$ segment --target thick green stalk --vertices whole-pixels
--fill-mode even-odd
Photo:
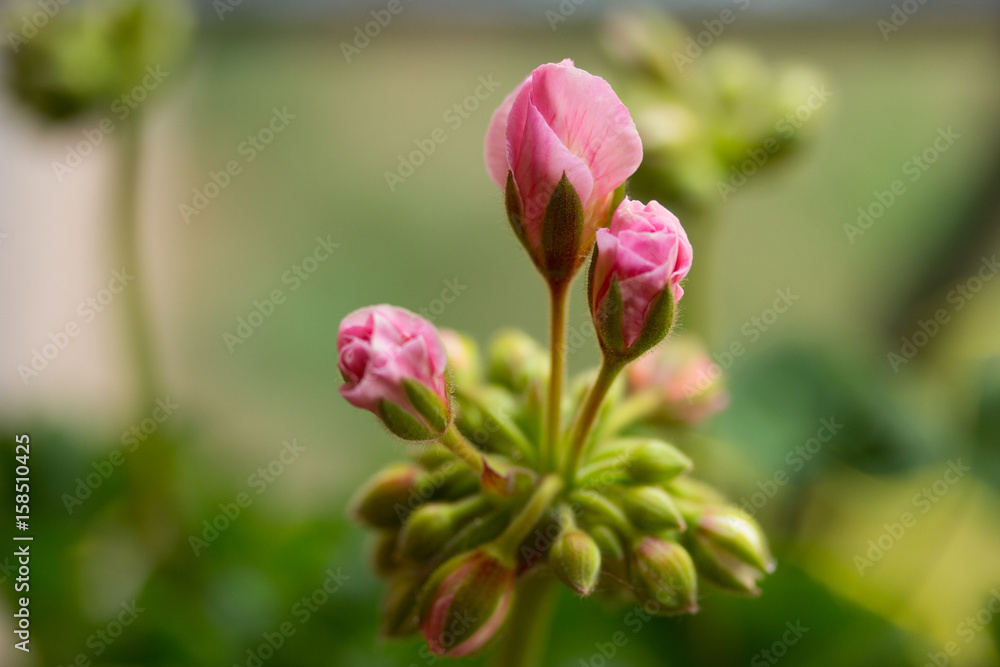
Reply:
[[[549,475],[541,480],[531,498],[505,530],[493,543],[499,555],[513,560],[516,556],[517,550],[542,518],[550,509],[555,499],[564,487],[563,479],[557,475]]]
[[[565,373],[565,344],[569,281],[555,281],[550,284],[551,303],[550,322],[550,351],[551,363],[548,392],[545,435],[542,441],[539,459],[541,472],[551,471],[558,462],[557,450],[561,428],[561,409],[563,377]]]
[[[571,487],[575,481],[576,473],[591,430],[605,396],[619,373],[625,365],[621,362],[610,361],[606,357],[602,363],[598,376],[590,390],[584,403],[574,422],[564,473],[567,485]]]
[[[490,667],[542,667],[545,663],[545,650],[548,639],[555,603],[556,593],[555,581],[547,572],[538,571],[523,578],[518,586],[513,607],[507,621],[507,628],[489,663]]]

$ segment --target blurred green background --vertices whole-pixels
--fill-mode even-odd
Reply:
[[[599,43],[603,5],[582,5],[551,27],[558,5],[409,6],[348,61],[342,48],[383,4],[283,12],[251,3],[220,16],[205,2],[192,50],[141,107],[138,285],[151,317],[163,398],[178,406],[131,450],[122,435],[154,414],[139,399],[122,333],[125,315],[119,298],[29,382],[17,370],[101,288],[119,265],[110,217],[116,173],[115,132],[61,182],[51,166],[112,111],[103,108],[56,127],[37,119],[6,90],[0,97],[0,213],[3,332],[3,548],[2,665],[411,666],[435,662],[418,641],[385,644],[376,637],[379,585],[368,564],[365,534],[346,519],[345,504],[363,478],[404,453],[369,415],[353,409],[337,395],[335,329],[346,312],[371,303],[396,303],[485,341],[498,329],[516,325],[545,340],[547,295],[506,224],[500,195],[484,173],[481,142],[494,107],[535,65],[568,57],[618,87],[624,76]],[[702,473],[736,501],[769,494],[758,515],[780,562],[759,600],[736,599],[705,589],[700,615],[636,623],[629,610],[562,594],[546,665],[997,665],[1000,592],[1000,281],[988,280],[958,308],[951,295],[999,251],[1000,63],[995,11],[925,7],[886,41],[876,25],[892,8],[817,6],[808,11],[750,7],[707,50],[740,42],[771,62],[806,62],[821,73],[831,94],[809,144],[715,205],[702,283],[689,282],[687,294],[710,304],[708,344],[727,373],[732,404],[685,447]],[[15,433],[32,436],[32,653],[13,650],[12,507]],[[845,229],[898,178],[907,190],[853,243]],[[909,362],[893,367],[889,357],[942,307],[950,317]],[[391,189],[385,176],[438,127],[447,139]],[[960,137],[913,183],[904,168],[948,127]],[[286,297],[243,342],[224,338],[277,288]],[[816,435],[826,418],[844,426],[798,470],[785,458]],[[242,168],[196,216],[182,211],[234,159]],[[66,505],[83,478],[104,468],[116,449],[124,460],[79,504]],[[270,124],[277,110],[289,118],[270,144],[249,150],[244,142]],[[765,330],[753,321],[770,309],[780,289],[799,298]],[[305,278],[292,278],[320,240],[338,247]],[[676,15],[696,34],[725,4]],[[589,340],[569,360],[571,373],[597,362],[597,347]],[[581,283],[569,314],[571,330],[588,322]],[[484,79],[498,84],[475,108],[466,102]],[[958,461],[971,469],[954,483],[939,480]],[[265,648],[287,621],[293,630],[274,651]],[[892,532],[904,511],[917,518],[898,538]],[[286,441],[305,448],[289,462],[279,458]],[[784,638],[788,624],[809,628],[793,645]],[[629,640],[606,656],[618,630]],[[732,343],[743,343],[743,355],[726,358]],[[203,521],[225,525],[213,539]],[[782,469],[792,481],[769,484]]]

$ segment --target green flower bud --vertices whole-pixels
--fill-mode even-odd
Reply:
[[[373,527],[390,529],[397,528],[415,507],[424,501],[415,491],[416,487],[421,480],[423,471],[417,466],[412,464],[397,464],[383,469],[367,482],[356,494],[350,505],[350,512],[356,519]]]
[[[765,575],[762,571],[747,564],[706,537],[695,532],[689,541],[689,546],[698,570],[702,577],[724,590],[733,593],[758,597],[761,592],[756,582]]]
[[[497,632],[505,620],[512,601],[516,576],[513,565],[484,547],[451,559],[436,570],[425,585],[421,603],[420,628],[433,654],[456,658],[466,656],[483,648]]]
[[[622,495],[622,506],[632,524],[642,531],[651,532],[657,532],[675,529],[685,531],[685,524],[677,508],[668,493],[658,486],[638,486],[626,489]]]
[[[678,544],[653,537],[644,537],[633,547],[632,562],[633,582],[641,601],[647,603],[647,611],[659,615],[672,615],[697,612],[697,574],[690,556],[686,550]],[[648,608],[651,603],[653,610]]]
[[[600,549],[602,568],[615,577],[619,581],[626,577],[626,554],[624,545],[616,532],[609,525],[599,524],[589,528],[588,532]]]
[[[582,486],[595,485],[605,485],[618,483],[663,484],[693,469],[693,464],[689,458],[672,445],[656,439],[624,438],[612,441],[603,447],[587,466],[582,467],[578,478]]]
[[[593,538],[582,530],[574,528],[564,531],[556,538],[549,552],[548,559],[552,570],[561,581],[580,596],[585,597],[592,593],[597,583],[601,568],[601,550]]]
[[[423,562],[438,554],[465,523],[488,510],[491,504],[485,497],[477,495],[453,504],[440,502],[427,503],[412,512],[405,523],[399,537],[399,550],[402,556],[414,561]]]
[[[536,341],[520,331],[510,330],[501,333],[494,339],[489,352],[489,380],[519,394],[525,393],[533,382],[547,383],[550,362],[548,355]]]
[[[377,533],[373,556],[374,570],[379,576],[388,577],[398,571],[402,564],[399,558],[398,541],[399,535],[398,531],[387,530]]]
[[[424,447],[417,456],[417,461],[425,470],[432,471],[438,470],[449,464],[453,465],[457,465],[457,459],[452,452],[442,445],[438,443],[433,443]]]
[[[733,508],[712,508],[703,512],[697,524],[697,534],[715,547],[731,554],[744,563],[764,572],[772,572],[776,564],[770,553],[764,535],[758,524],[749,516],[740,510]]]
[[[458,387],[468,387],[481,383],[482,367],[479,349],[474,340],[466,335],[450,329],[440,329],[439,333],[445,348],[448,360],[448,366],[452,371],[454,380]]]
[[[405,638],[416,632],[419,626],[419,607],[420,597],[424,584],[424,580],[413,572],[402,573],[391,581],[382,605],[380,635],[387,639]]]

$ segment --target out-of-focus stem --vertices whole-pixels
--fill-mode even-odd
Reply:
[[[138,214],[141,159],[141,115],[135,113],[132,118],[121,124],[118,137],[119,150],[116,179],[114,185],[117,189],[115,217],[118,256],[126,271],[134,275],[133,282],[124,289],[120,297],[126,320],[126,336],[141,409],[146,410],[156,400],[160,384],[153,352],[152,329],[143,290],[146,276],[141,258]]]

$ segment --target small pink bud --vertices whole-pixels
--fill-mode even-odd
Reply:
[[[516,576],[514,568],[483,548],[456,557],[442,565],[430,578],[425,589],[421,618],[421,631],[434,654],[457,658],[476,652],[490,641],[505,621],[512,601]]]
[[[655,417],[669,423],[691,424],[698,422],[724,409],[729,404],[729,397],[722,380],[722,371],[714,362],[700,343],[692,338],[680,336],[671,338],[655,351],[643,356],[627,367],[629,387],[634,392],[652,391],[660,398],[660,405]]]
[[[625,198],[615,211],[610,227],[597,231],[597,245],[591,267],[589,294],[591,310],[604,350],[620,357],[633,359],[659,342],[669,331],[674,319],[674,305],[684,294],[680,284],[691,268],[692,250],[685,231],[676,217],[654,200],[647,205]],[[668,289],[673,298],[672,302],[667,300]]]
[[[339,360],[338,366],[346,383],[340,388],[341,395],[354,406],[370,411],[380,417],[393,433],[408,440],[428,440],[444,432],[451,420],[451,410],[445,375],[447,360],[445,349],[436,329],[430,322],[405,309],[387,305],[378,305],[360,309],[346,316],[340,326],[337,341]]]
[[[616,192],[642,161],[642,144],[629,112],[605,80],[576,67],[569,59],[539,66],[507,97],[493,115],[485,140],[486,170],[498,187],[507,192],[508,214],[517,234],[538,267],[546,276],[564,278],[580,265],[593,243],[595,231],[608,222]],[[565,220],[555,236],[564,236],[572,230],[576,247],[569,251],[565,248],[546,247],[545,225],[558,218]],[[549,206],[558,190],[567,199],[554,207]],[[575,217],[575,211],[582,212],[578,228],[566,220]]]

